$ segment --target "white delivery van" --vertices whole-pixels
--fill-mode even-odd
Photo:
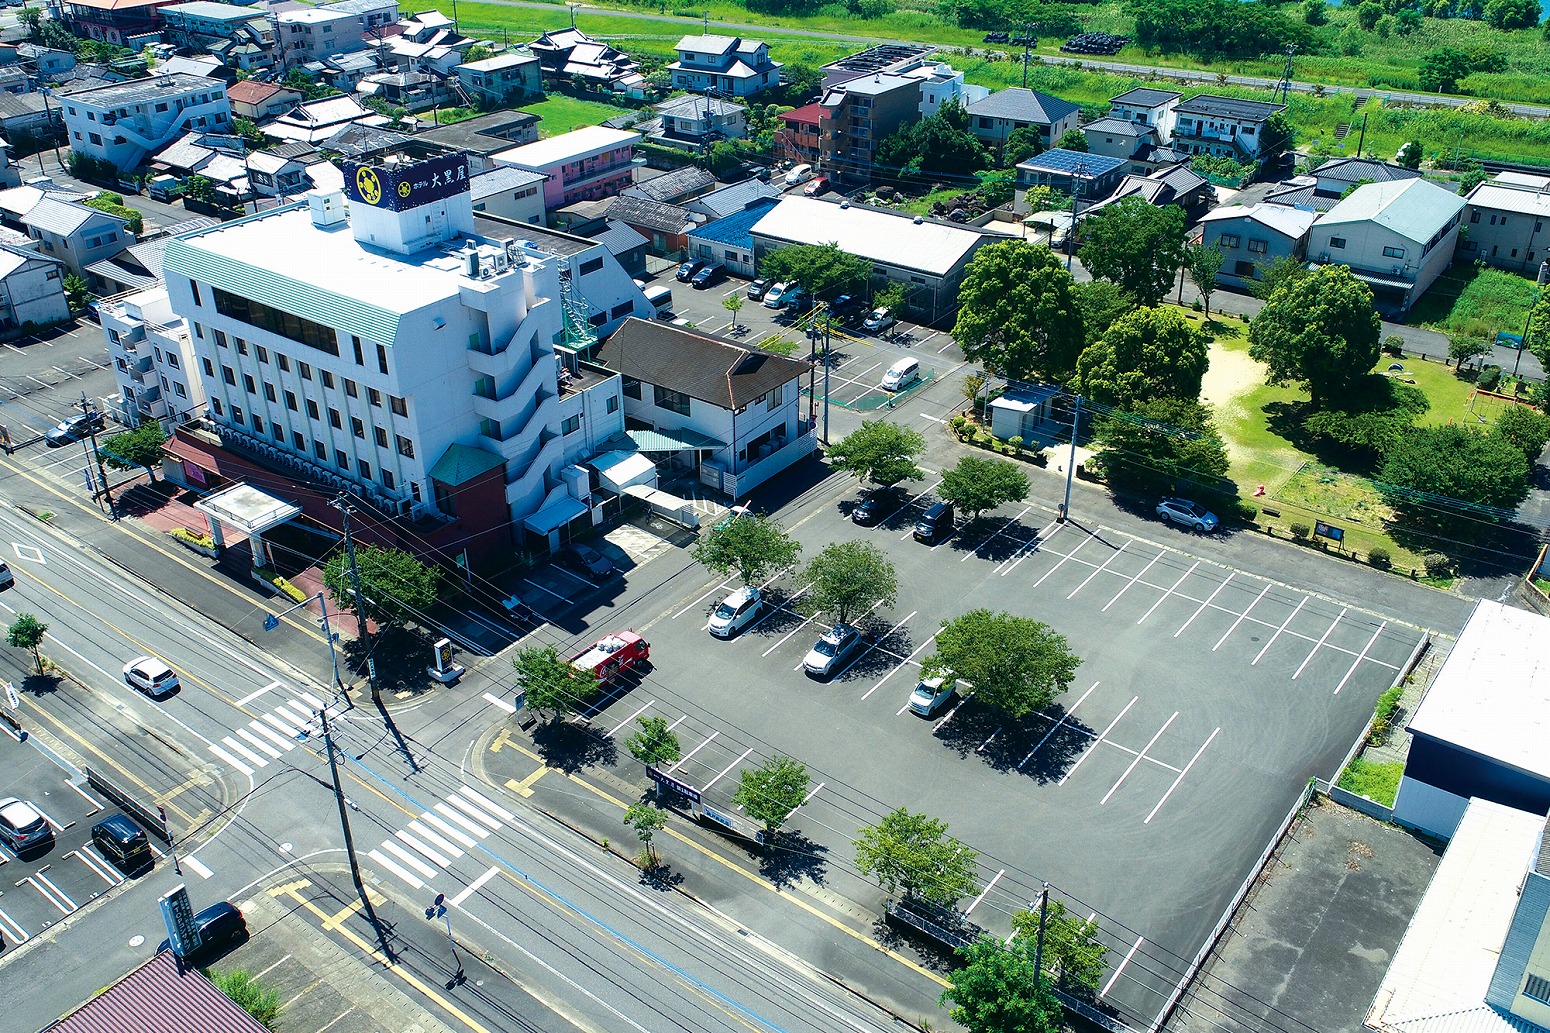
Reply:
[[[647,300],[652,303],[658,318],[666,318],[671,316],[673,311],[673,298],[671,290],[664,286],[657,285],[643,288],[643,292]]]

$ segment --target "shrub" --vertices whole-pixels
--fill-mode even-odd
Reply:
[[[308,596],[282,576],[278,575],[271,569],[259,567],[253,567],[254,575],[271,584],[283,594],[298,603],[306,600]]]
[[[1200,312],[1203,308],[1201,300],[1197,297],[1192,301],[1191,306],[1192,311],[1196,312]]]
[[[1382,694],[1375,705],[1374,718],[1367,740],[1370,745],[1378,746],[1387,742],[1392,726],[1393,718],[1398,708],[1403,693],[1404,685],[1394,685]]]
[[[1306,524],[1298,522],[1293,522],[1290,526],[1289,530],[1293,538],[1299,541],[1303,541],[1307,539],[1311,532],[1311,527]]]
[[[1257,519],[1259,512],[1258,507],[1250,503],[1239,500],[1234,503],[1234,507],[1237,519],[1245,523],[1254,523]]]
[[[1008,444],[1015,453],[1020,453],[1024,446],[1024,439],[1019,435],[1014,435],[1008,439]]]
[[[1457,574],[1457,564],[1453,557],[1439,552],[1428,552],[1422,556],[1422,563],[1428,576],[1441,577],[1449,577]]]
[[[1481,372],[1477,381],[1477,385],[1480,390],[1493,391],[1499,386],[1503,372],[1500,366],[1492,364],[1485,367]]]
[[[1373,567],[1383,570],[1389,570],[1392,566],[1392,561],[1390,553],[1386,549],[1380,548],[1372,548],[1368,554],[1368,561]]]
[[[212,550],[216,547],[212,536],[196,534],[184,528],[175,528],[170,532],[171,536],[182,542]]]
[[[1385,353],[1392,357],[1402,357],[1404,343],[1404,338],[1398,334],[1385,337],[1382,341],[1382,348]]]

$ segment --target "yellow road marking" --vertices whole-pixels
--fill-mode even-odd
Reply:
[[[541,767],[532,774],[519,782],[514,779],[508,779],[505,786],[523,797],[529,797],[533,795],[532,786],[545,774],[551,769],[547,767]]]

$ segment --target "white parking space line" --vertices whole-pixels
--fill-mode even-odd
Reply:
[[[1089,535],[1077,544],[1070,553],[1064,554],[1061,559],[1031,586],[1031,590],[1036,590],[1046,580],[1062,567],[1065,563],[1074,558],[1077,554],[1089,541],[1093,540],[1093,536]]]
[[[1292,612],[1266,643],[1252,661],[1251,665],[1256,665],[1300,611],[1309,599],[1304,595]]]
[[[1037,529],[1031,538],[996,568],[996,572],[1003,576],[1018,565],[1029,555],[1038,550],[1057,534],[1065,525],[1057,521],[1051,525]]]
[[[1216,727],[1211,734],[1191,759],[1179,773],[1172,784],[1144,820],[1143,824],[1148,824],[1174,791],[1190,769],[1220,732],[1220,727]]]
[[[484,692],[482,697],[493,705],[509,714],[514,714],[518,711],[515,705],[488,692]]]
[[[863,702],[898,671],[914,662],[914,658],[933,641],[937,633],[934,633],[929,637],[898,665],[888,672],[861,697]],[[896,716],[902,715],[909,705],[908,697],[903,707],[897,712]]]
[[[425,885],[423,881],[411,874],[402,867],[377,850],[367,851],[367,856],[395,875],[413,889],[420,889]]]
[[[1292,677],[1296,680],[1313,657],[1324,645],[1335,628],[1349,611],[1344,606],[1339,614],[1295,671]]]
[[[1150,616],[1166,599],[1170,597],[1183,581],[1199,566],[1201,561],[1197,560],[1193,565],[1178,578],[1154,603],[1137,621],[1138,625]]]
[[[980,895],[974,898],[974,902],[964,909],[964,915],[966,916],[974,914],[974,909],[980,906],[980,901],[985,900],[985,894],[989,893],[992,886],[1001,881],[1001,876],[1006,875],[1006,869],[1004,868],[998,872],[985,884],[985,888],[980,891]]]
[[[687,714],[681,715],[679,719],[677,719],[667,726],[666,731],[671,731],[676,728],[687,719]]]
[[[615,735],[624,727],[632,722],[637,717],[656,702],[654,699],[649,701],[627,717],[612,729],[605,734],[604,738],[611,738]]]
[[[741,755],[701,788],[702,792],[709,790],[712,786],[736,767],[742,763],[752,752],[753,748],[751,747]]]
[[[689,603],[676,613],[669,618],[675,620],[714,594],[719,590],[724,589],[732,583],[729,581],[725,581],[718,585],[714,586],[708,590],[703,594]]]
[[[675,772],[691,759],[698,752],[713,741],[719,736],[719,731],[715,731],[706,739],[687,754],[668,768],[668,772]]]
[[[1236,629],[1267,593],[1271,585],[1267,582],[1262,590],[1249,607],[1240,613],[1234,622],[1213,647],[1213,651],[1217,650]]]
[[[960,562],[965,562],[970,558],[978,554],[981,549],[1003,533],[1007,527],[1018,521],[1032,509],[1031,505],[1026,507],[1017,515],[1007,520],[998,528],[971,551],[965,554]]]
[[[1185,623],[1175,632],[1173,637],[1179,637],[1207,607],[1211,605],[1216,597],[1231,581],[1235,575],[1236,571],[1230,571],[1228,576],[1197,609]]]
[[[880,651],[898,659],[898,655],[887,650],[880,650],[881,643],[886,640],[894,634],[919,612],[913,610],[909,615],[895,625],[885,634],[877,638],[833,676],[836,680],[841,677],[870,653],[874,651]],[[876,604],[872,609],[876,610]]]
[[[525,577],[522,582],[553,597],[563,603],[569,603],[569,599],[545,586]]]
[[[68,852],[65,856],[74,856],[84,864],[88,869],[101,878],[110,886],[115,886],[124,881],[124,877],[118,873],[103,859],[83,847],[82,849]]]
[[[1120,777],[1100,801],[1100,806],[1107,803],[1110,798],[1120,787],[1150,749],[1179,715],[1179,712],[1174,712],[1147,744],[1135,757]]]
[[[794,628],[765,651],[762,655],[766,657],[777,649],[819,615],[823,611],[817,611],[812,615],[807,617],[795,628]]]
[[[954,706],[937,722],[933,726],[932,731],[934,735],[952,719],[962,706],[966,704],[973,694],[973,692],[960,699],[958,703]]]
[[[976,752],[983,752],[986,747],[991,743],[1002,730],[1003,726],[998,726],[980,745],[976,747]]]
[[[456,907],[461,905],[463,901],[476,892],[485,884],[500,873],[500,869],[496,867],[491,867],[451,899],[450,903]]]
[[[1086,758],[1090,755],[1097,745],[1105,740],[1107,736],[1137,701],[1140,697],[1134,695],[1132,699],[1110,723],[1100,735],[1096,737],[1082,753],[1057,784],[1057,786],[1063,786]]]
[[[821,782],[816,786],[806,795],[797,808],[793,809],[792,813],[804,806],[827,784],[825,782]]]
[[[23,928],[10,917],[4,910],[0,910],[0,931],[7,933],[7,939],[14,943],[21,943],[26,941],[30,938]]]
[[[27,877],[23,881],[27,882],[47,900],[64,914],[69,914],[79,908],[72,898],[56,885],[40,870]]]
[[[1066,597],[1067,601],[1072,598],[1092,580],[1105,570],[1111,562],[1126,550],[1133,539],[1128,539],[1121,544],[1119,549],[1114,551],[1103,564],[1094,569],[1083,582]]]
[[[1106,997],[1133,956],[1144,941],[1144,937],[1139,937],[1126,954],[1120,965],[1115,970],[1108,981],[1100,992],[1099,997]]]
[[[1333,693],[1338,695],[1377,640],[1379,636],[1386,627],[1388,621],[1384,620],[1380,625],[1361,652],[1353,662],[1350,668],[1335,689]]]
[[[1061,718],[1039,741],[1017,765],[1017,770],[1021,770],[1024,766],[1045,743],[1051,737],[1072,717],[1085,699],[1097,688],[1100,682],[1096,682],[1071,706]]]
[[[1142,570],[1128,581],[1111,599],[1103,608],[1101,612],[1106,612],[1116,602],[1138,581],[1162,558],[1163,553],[1159,552]]]
[[[283,683],[275,681],[259,689],[236,701],[235,705],[240,708],[247,705],[266,693],[283,688]]]

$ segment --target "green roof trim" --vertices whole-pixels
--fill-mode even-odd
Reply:
[[[175,239],[167,245],[163,261],[163,270],[179,273],[199,283],[213,285],[371,341],[391,345],[397,340],[399,313],[244,262],[200,248],[195,239]]]
[[[671,431],[657,430],[631,430],[626,432],[638,451],[645,453],[677,452],[693,449],[718,449],[726,447],[726,443],[687,428],[679,428]]]
[[[489,471],[504,466],[505,459],[484,449],[460,444],[452,444],[429,472],[431,478],[449,487],[460,486]]]

